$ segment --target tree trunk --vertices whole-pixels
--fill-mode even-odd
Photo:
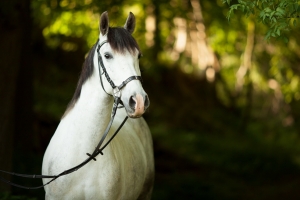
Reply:
[[[32,22],[30,14],[30,0],[23,0],[21,1],[27,5],[23,5],[22,18],[22,34],[20,52],[21,50],[19,73],[18,73],[16,89],[15,110],[15,144],[22,151],[28,151],[32,150],[37,144],[33,145],[33,96],[33,67],[31,61],[32,49],[30,44],[32,40],[31,38]]]
[[[15,106],[17,82],[18,74],[20,69],[23,33],[23,26],[27,26],[23,22],[23,18],[29,5],[29,0],[2,0],[0,3],[0,65],[0,169],[11,171],[12,165],[12,159],[14,143],[13,144],[14,138],[15,124],[14,126],[15,118]],[[0,191],[10,191],[10,186],[0,183]],[[1,174],[1,176],[9,180],[11,177]]]
[[[191,40],[191,44],[192,50],[191,49],[192,56],[191,54],[193,64],[197,65],[198,68],[196,68],[195,72],[201,77],[204,71],[206,76],[206,77],[209,82],[214,82],[215,78],[215,73],[219,71],[219,62],[213,51],[209,46],[207,43],[207,37],[206,35],[204,21],[202,13],[201,5],[199,0],[190,0],[190,1],[192,8],[194,23],[192,23],[194,28],[190,31]]]
[[[248,122],[251,116],[252,103],[253,99],[252,100],[253,92],[253,86],[252,81],[250,75],[251,71],[252,59],[252,55],[254,47],[255,37],[255,24],[253,21],[249,20],[248,25],[247,37],[247,41],[244,54],[242,63],[236,75],[237,77],[236,86],[236,90],[237,94],[241,93],[242,90],[244,85],[246,85],[246,103],[244,107],[242,119],[241,124],[241,130],[239,131],[243,132],[246,130]]]

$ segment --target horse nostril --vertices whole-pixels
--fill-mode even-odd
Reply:
[[[135,110],[136,102],[136,101],[132,95],[129,100],[129,104],[130,108],[133,108],[131,109]]]
[[[145,109],[145,110],[149,107],[150,103],[148,96],[146,94],[145,99],[144,105]]]

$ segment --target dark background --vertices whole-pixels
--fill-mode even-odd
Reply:
[[[299,199],[300,164],[299,87],[299,27],[288,32],[289,43],[273,39],[267,43],[264,39],[267,27],[238,13],[229,21],[225,18],[230,7],[221,1],[173,0],[132,1],[126,0],[109,1],[69,0],[5,0],[0,2],[0,169],[29,174],[40,174],[43,154],[75,89],[85,55],[98,38],[98,15],[107,9],[112,25],[123,25],[130,10],[137,17],[137,28],[133,35],[139,43],[144,55],[140,63],[142,71],[144,89],[149,94],[151,105],[145,116],[153,135],[156,171],[153,199]],[[0,183],[0,199],[44,199],[44,191],[19,189]],[[41,180],[36,180],[11,177],[1,174],[2,177],[27,186],[36,186],[41,184]]]

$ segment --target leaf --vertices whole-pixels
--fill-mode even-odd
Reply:
[[[280,29],[277,29],[276,33],[279,37],[280,35]]]
[[[237,10],[237,8],[241,5],[237,4],[235,4],[231,6],[230,9],[233,10]]]
[[[268,30],[266,36],[269,37],[270,37],[272,32],[270,31],[272,30]]]
[[[273,17],[276,11],[272,11],[270,15],[270,18],[274,18]]]
[[[270,40],[271,32],[270,30],[269,30],[266,35],[265,38],[265,40],[269,41]]]
[[[226,2],[229,6],[231,1],[232,0],[223,0],[223,4],[226,4]]]
[[[273,31],[271,34],[272,37],[276,37],[276,35]]]
[[[298,2],[297,4],[296,2],[295,7],[296,12],[298,12],[299,6]]]
[[[240,6],[242,11],[245,12],[245,7],[246,6],[242,5]]]
[[[264,9],[264,12],[267,13],[271,13],[273,11],[268,7]]]
[[[265,12],[262,10],[259,15],[260,19],[261,18],[265,15]]]
[[[286,13],[286,11],[280,7],[279,6],[276,10],[278,15],[284,16]]]
[[[296,26],[297,22],[297,19],[294,19],[293,22],[293,26]]]

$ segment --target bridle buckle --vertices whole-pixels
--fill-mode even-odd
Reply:
[[[121,97],[121,89],[120,91],[119,87],[115,87],[113,90],[113,96],[119,98]]]

